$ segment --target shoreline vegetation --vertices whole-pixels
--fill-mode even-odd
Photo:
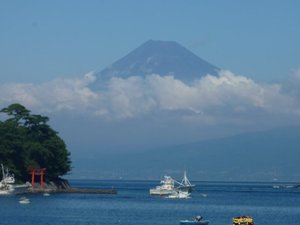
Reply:
[[[71,171],[71,155],[63,139],[58,134],[58,132],[51,128],[48,124],[49,118],[45,116],[33,114],[23,106],[17,103],[9,105],[7,108],[0,109],[0,116],[6,120],[0,122],[0,163],[10,170],[14,176],[16,183],[25,182],[29,180],[35,175],[44,175],[45,181],[57,179]]]
[[[63,139],[58,134],[58,132],[51,128],[48,124],[49,118],[45,116],[33,114],[21,104],[15,103],[0,110],[0,116],[6,120],[0,122],[0,163],[4,165],[14,175],[13,178],[14,182],[19,183],[24,183],[35,178],[35,176],[42,176],[44,181],[58,180],[64,175],[71,171],[71,155]]]
[[[13,180],[9,184],[12,189],[14,184],[27,183],[29,179],[34,182],[34,187],[30,187],[24,192],[37,193],[43,192],[85,193],[110,194],[115,194],[118,192],[114,189],[82,189],[72,188],[67,180],[60,178],[64,175],[71,171],[71,155],[63,139],[59,136],[57,132],[48,125],[49,118],[45,116],[33,114],[22,105],[18,103],[14,103],[0,110],[0,114],[6,120],[0,122],[0,161],[1,165],[5,165],[13,175],[9,177]],[[38,180],[44,181],[42,188]],[[6,182],[4,175],[2,179]]]

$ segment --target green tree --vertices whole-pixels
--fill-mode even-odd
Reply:
[[[0,112],[6,114],[7,118],[4,122],[0,121],[0,161],[11,169],[18,180],[25,181],[29,179],[28,168],[46,168],[46,178],[50,179],[54,179],[66,174],[71,170],[71,166],[70,153],[67,149],[63,140],[59,137],[57,132],[48,125],[49,118],[44,116],[30,114],[30,111],[20,104],[16,103],[0,110]]]

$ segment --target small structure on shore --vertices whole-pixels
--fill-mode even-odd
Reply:
[[[100,194],[117,194],[117,190],[113,188],[111,189],[101,189],[103,188],[95,189],[94,189],[72,188],[68,181],[68,180],[60,178],[50,181],[45,181],[43,177],[45,174],[46,169],[42,169],[44,170],[39,170],[31,171],[32,177],[32,184],[31,188],[28,189],[28,192],[33,193],[79,193]],[[36,184],[34,177],[36,175],[40,175],[40,182]]]
[[[29,170],[29,174],[31,174],[31,188],[28,189],[29,192],[34,193],[80,193],[101,194],[117,194],[117,193],[116,189],[86,189],[72,188],[69,183],[68,180],[60,178],[51,181],[45,182],[46,170],[46,168],[30,168]],[[38,183],[35,182],[35,177],[37,176],[41,177],[40,178],[40,182]]]
[[[42,188],[44,188],[44,177],[46,169],[47,168],[30,168],[30,172],[28,173],[30,173],[32,178],[31,179],[31,183],[32,189],[34,189],[35,181],[35,177],[36,175],[40,176],[40,183]]]

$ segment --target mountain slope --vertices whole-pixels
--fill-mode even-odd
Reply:
[[[168,75],[172,75],[176,78],[185,81],[189,81],[207,74],[216,75],[219,69],[215,66],[203,60],[182,46],[175,42],[171,41],[157,41],[149,40],[136,49],[114,63],[97,74],[98,78],[109,78],[115,76],[125,78],[131,76],[143,76],[151,74]]]

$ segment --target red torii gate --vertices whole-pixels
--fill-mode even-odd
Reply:
[[[29,173],[30,173],[32,177],[31,182],[32,188],[34,188],[35,178],[36,175],[39,175],[40,176],[40,180],[41,188],[44,189],[44,177],[46,169],[47,168],[42,168],[34,169],[36,168],[31,168]]]

